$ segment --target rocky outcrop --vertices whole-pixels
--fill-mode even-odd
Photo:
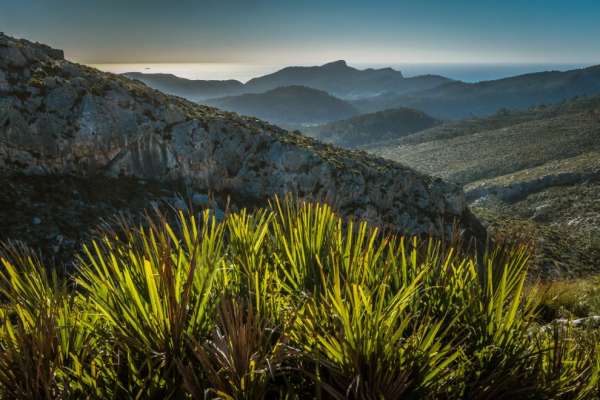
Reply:
[[[345,151],[281,129],[258,120],[198,105],[151,89],[142,83],[64,60],[62,52],[45,46],[0,35],[0,169],[3,173],[44,174],[73,174],[79,176],[103,174],[169,181],[182,179],[200,193],[214,192],[251,202],[260,202],[276,193],[293,192],[308,199],[328,199],[345,215],[367,218],[374,223],[391,226],[406,233],[425,233],[442,234],[451,230],[453,221],[460,220],[464,229],[481,234],[481,227],[468,210],[462,190],[458,187],[418,173],[404,166],[359,152]]]

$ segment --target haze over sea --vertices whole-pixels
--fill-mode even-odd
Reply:
[[[435,74],[467,82],[474,82],[498,79],[529,73],[547,71],[563,71],[591,66],[587,64],[516,64],[512,63],[500,64],[461,64],[457,63],[441,64],[437,63],[383,64],[353,64],[349,61],[349,65],[362,69],[367,68],[377,68],[390,67],[402,71],[406,77],[427,74]],[[234,79],[245,82],[252,78],[271,73],[287,66],[288,65],[267,65],[236,63],[161,63],[147,64],[137,63],[135,64],[92,64],[91,66],[104,71],[116,73],[134,72],[155,73],[169,73],[183,78],[205,80],[221,80]]]

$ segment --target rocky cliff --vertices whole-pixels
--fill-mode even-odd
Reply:
[[[450,231],[453,221],[460,221],[464,229],[481,234],[480,225],[469,213],[462,190],[458,187],[416,172],[404,166],[359,152],[345,151],[281,129],[256,119],[242,117],[164,94],[126,77],[105,73],[64,60],[62,51],[0,34],[0,169],[4,175],[22,174],[91,176],[96,174],[135,177],[160,181],[184,180],[197,191],[220,193],[251,203],[263,201],[276,193],[293,192],[304,198],[331,200],[344,215],[364,217],[375,223],[393,227],[406,233],[441,233]]]

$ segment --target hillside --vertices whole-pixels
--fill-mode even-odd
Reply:
[[[600,254],[600,207],[600,96],[569,101],[557,106],[537,108],[521,112],[504,112],[488,118],[479,118],[444,124],[397,140],[378,143],[366,148],[370,152],[405,164],[423,172],[465,185],[466,194],[475,212],[497,231],[538,240],[540,262],[548,274],[574,274],[586,271],[597,271]]]
[[[420,111],[404,108],[386,110],[374,113],[365,114],[342,120],[303,129],[303,133],[327,143],[331,143],[343,147],[355,147],[381,141],[394,139],[427,129],[441,122]]]
[[[149,86],[162,92],[186,98],[193,101],[200,101],[205,99],[225,96],[238,94],[242,92],[244,87],[243,83],[236,80],[226,80],[222,81],[212,80],[191,80],[183,78],[171,74],[130,72],[123,74],[129,78],[139,80]]]
[[[1,197],[4,204],[23,204],[21,209],[2,208],[4,213],[17,214],[30,209],[45,212],[49,209],[48,197],[52,198],[52,222],[25,213],[23,219],[1,227],[0,239],[29,240],[35,246],[34,235],[12,236],[11,232],[37,232],[41,235],[51,229],[60,242],[80,240],[79,234],[68,235],[60,229],[81,214],[69,207],[75,204],[88,214],[88,220],[100,222],[118,201],[103,201],[101,196],[92,204],[82,203],[90,187],[96,187],[99,194],[119,185],[102,180],[96,182],[96,177],[129,178],[137,189],[122,189],[126,193],[139,193],[150,205],[154,197],[173,197],[168,185],[182,182],[191,191],[228,200],[231,207],[261,205],[275,194],[293,193],[305,199],[327,199],[345,216],[363,217],[372,222],[408,233],[447,233],[457,218],[466,230],[480,237],[485,235],[467,207],[462,190],[458,187],[413,171],[396,163],[361,153],[341,150],[283,130],[254,118],[246,118],[161,93],[126,77],[106,73],[65,60],[62,51],[0,34],[0,175],[9,180],[11,189]],[[29,180],[31,176],[44,177],[60,185],[62,176],[78,178],[69,183],[64,199],[53,198],[62,188],[38,192]],[[146,195],[142,188],[150,182],[162,182],[155,195]],[[95,225],[90,222],[86,228],[93,230]]]
[[[203,101],[205,104],[241,114],[260,118],[275,124],[296,125],[321,123],[346,118],[357,114],[356,109],[345,101],[332,96],[323,91],[300,86],[281,87],[258,94],[247,94]]]
[[[353,104],[363,112],[370,112],[400,106],[419,109],[439,119],[458,119],[476,116],[488,116],[503,108],[517,110],[544,104],[554,104],[578,96],[595,95],[600,93],[600,66],[561,72],[557,71],[534,73],[502,79],[475,83],[453,82],[420,92],[403,95],[388,93],[365,99],[356,100]]]
[[[443,124],[397,140],[374,144],[371,148],[374,152],[418,168],[423,171],[463,184],[482,179],[495,177],[538,166],[546,163],[579,155],[586,152],[600,149],[600,97],[570,101],[554,107],[542,107],[520,112],[503,112],[488,118],[477,118]]]

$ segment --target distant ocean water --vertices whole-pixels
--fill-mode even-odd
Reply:
[[[244,82],[256,77],[277,71],[282,66],[233,63],[187,63],[169,64],[165,63],[157,64],[147,64],[138,63],[134,64],[92,64],[91,66],[104,71],[115,73],[135,72],[152,73],[166,73],[189,79],[206,80],[222,80],[235,79]]]
[[[585,64],[386,64],[348,64],[360,69],[390,67],[402,71],[406,77],[427,74],[435,74],[467,82],[474,82],[497,79],[528,73],[554,70],[563,71],[590,66]],[[169,73],[181,77],[190,79],[217,80],[235,79],[245,82],[252,78],[274,72],[286,66],[284,65],[267,65],[232,63],[190,63],[168,64],[143,64],[97,64],[91,65],[101,70],[115,73],[134,72],[157,73]]]

